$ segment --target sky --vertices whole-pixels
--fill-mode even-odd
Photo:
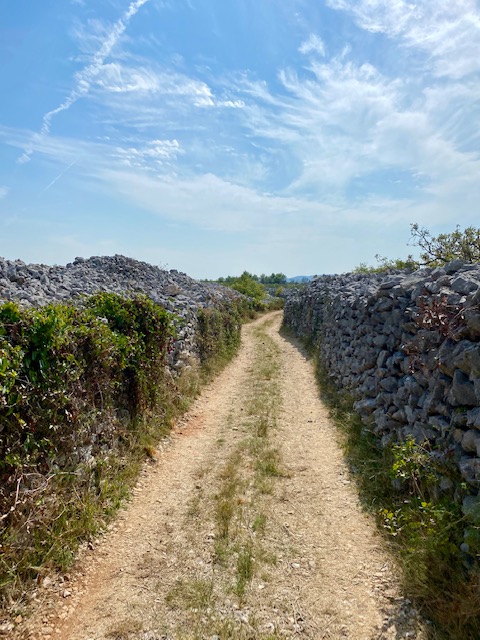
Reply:
[[[0,5],[0,256],[36,263],[65,264],[78,256],[122,254],[202,279],[242,273],[282,272],[290,276],[347,272],[362,262],[375,264],[374,256],[403,257],[415,250],[408,246],[411,223],[417,223],[436,234],[480,223],[480,0],[114,0],[13,0]]]

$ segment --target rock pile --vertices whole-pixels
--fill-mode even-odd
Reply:
[[[201,283],[175,270],[167,271],[152,265],[119,255],[111,257],[78,258],[65,266],[51,266],[25,263],[19,260],[11,261],[0,258],[0,303],[9,300],[17,302],[24,306],[42,306],[52,302],[80,304],[83,296],[103,291],[128,296],[139,293],[144,294],[176,316],[178,336],[171,356],[173,368],[181,368],[192,356],[196,357],[195,334],[198,309],[223,304],[241,296],[228,288],[211,283]]]
[[[414,272],[391,271],[384,274],[350,274],[317,278],[306,289],[287,299],[285,305],[285,322],[298,336],[318,343],[322,362],[337,384],[352,391],[357,399],[355,407],[365,421],[374,425],[374,431],[383,444],[413,436],[419,443],[428,440],[440,455],[450,456],[457,461],[461,474],[475,494],[480,488],[480,266],[455,261],[441,268],[427,268]]]

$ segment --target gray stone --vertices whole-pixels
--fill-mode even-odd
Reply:
[[[449,275],[453,274],[459,271],[464,265],[464,261],[460,260],[461,259],[456,259],[445,265],[444,268],[445,273]]]
[[[472,426],[480,429],[480,408],[474,408],[476,409],[469,410],[466,415],[467,415],[467,419],[466,423],[468,426]]]
[[[461,457],[459,464],[459,468],[462,476],[468,483],[477,488],[478,488],[479,484],[478,479],[480,475],[480,459],[476,458],[468,457]]]
[[[380,386],[388,392],[390,392],[390,393],[394,391],[398,388],[398,379],[394,377],[389,377],[380,381]]]
[[[376,363],[376,369],[380,369],[384,366],[387,361],[389,357],[389,352],[384,350],[379,353]]]
[[[470,429],[465,432],[461,442],[461,445],[464,450],[468,452],[477,452],[477,446],[480,442],[480,432],[475,429]]]
[[[480,336],[480,311],[477,309],[467,309],[464,314],[466,325],[471,335],[476,338]]]
[[[480,525],[480,496],[466,496],[462,503],[462,511],[469,521],[477,526]]]
[[[428,418],[428,424],[433,427],[437,429],[441,432],[444,433],[450,429],[450,422],[443,416],[435,415]]]
[[[475,291],[479,288],[479,284],[463,276],[459,276],[453,279],[450,286],[452,290],[456,292],[464,295]]]
[[[453,354],[453,363],[454,367],[473,377],[478,377],[480,374],[480,345],[477,343],[473,343],[468,340],[462,340],[455,348]]]
[[[457,369],[454,374],[452,383],[452,387],[448,396],[449,402],[454,406],[475,406],[477,402],[474,385],[464,373]]]

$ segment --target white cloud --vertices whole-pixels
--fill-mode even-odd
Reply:
[[[126,93],[130,92],[147,93],[154,93],[159,91],[159,78],[151,70],[143,68],[131,68],[123,66],[118,63],[110,63],[101,66],[98,70],[95,84],[104,90],[115,93]]]
[[[421,91],[416,78],[390,78],[382,74],[371,64],[356,64],[348,60],[348,52],[327,61],[313,60],[307,74],[285,69],[278,75],[285,92],[271,92],[265,83],[251,82],[244,77],[239,86],[250,99],[243,113],[252,136],[264,148],[271,147],[266,154],[271,164],[274,157],[283,158],[283,193],[310,199],[318,199],[357,213],[359,219],[368,219],[373,197],[379,202],[378,217],[406,218],[406,223],[416,220],[458,221],[455,217],[461,208],[463,217],[475,209],[475,198],[480,198],[480,157],[478,144],[480,140],[479,86],[473,79],[470,83],[442,82]],[[394,194],[387,198],[391,206],[385,204],[388,187],[385,180],[396,184]]]
[[[312,53],[317,53],[324,57],[326,53],[325,45],[321,38],[315,34],[311,34],[307,40],[303,42],[299,48],[299,52],[305,55]]]
[[[167,165],[173,160],[177,158],[183,152],[178,141],[174,139],[172,140],[153,140],[141,147],[118,147],[115,149],[114,156],[120,159],[121,163],[128,166],[142,168],[158,170],[159,166]]]
[[[216,105],[220,107],[230,108],[237,109],[241,109],[245,107],[245,102],[242,100],[226,100],[222,101],[217,101]]]
[[[265,87],[255,84],[246,86],[247,93],[256,97],[257,104],[246,108],[247,123],[254,135],[271,140],[282,149],[288,148],[293,156],[297,158],[300,171],[293,175],[289,190],[298,193],[305,189],[312,195],[320,194],[324,197],[338,197],[338,189],[343,189],[353,177],[368,172],[379,163],[375,159],[373,146],[376,124],[399,109],[402,101],[402,83],[382,76],[373,66],[368,64],[358,65],[337,58],[327,63],[312,62],[309,76],[300,76],[294,70],[283,70],[279,76],[287,95],[280,96],[267,93]]]
[[[478,44],[480,40],[480,8],[476,0],[457,0],[453,2],[425,0],[418,0],[414,3],[403,0],[327,0],[327,5],[334,9],[342,10],[352,14],[360,27],[371,32],[381,32],[392,38],[400,39],[404,45],[424,52],[430,57],[433,71],[436,76],[460,79],[480,70],[480,57],[478,53]]]
[[[2,199],[6,197],[9,191],[9,188],[4,186],[0,186],[0,199]]]
[[[170,176],[157,177],[137,171],[105,170],[101,176],[109,188],[131,201],[133,205],[170,220],[190,223],[202,229],[230,232],[242,232],[254,229],[270,229],[280,224],[294,222],[299,223],[302,218],[320,215],[325,225],[332,224],[335,220],[334,210],[330,205],[313,203],[294,197],[280,197],[262,193],[252,188],[224,180],[213,174],[207,174],[185,178]]]
[[[105,64],[98,68],[93,86],[97,89],[94,96],[100,103],[105,104],[108,100],[108,107],[125,111],[130,109],[138,116],[139,110],[144,111],[150,109],[152,105],[165,106],[164,97],[168,97],[177,105],[205,108],[221,108],[242,109],[245,105],[243,100],[229,97],[222,99],[216,96],[212,88],[204,81],[187,75],[150,64],[146,62],[135,67],[117,62]],[[117,100],[108,94],[122,94]]]

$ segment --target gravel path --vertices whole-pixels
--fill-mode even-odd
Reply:
[[[335,430],[318,396],[312,366],[297,345],[280,337],[281,312],[272,313],[244,327],[241,353],[203,393],[166,442],[159,447],[157,463],[146,466],[131,501],[107,535],[81,555],[76,571],[59,587],[47,590],[38,612],[19,629],[22,638],[72,640],[152,640],[203,639],[272,639],[287,637],[365,640],[424,638],[413,609],[400,593],[395,569],[372,522],[362,511],[336,439]],[[275,345],[279,397],[275,426],[270,435],[272,445],[278,449],[285,472],[263,494],[254,494],[247,483],[252,463],[241,455],[245,448],[247,404],[256,392],[251,381],[263,334]],[[237,527],[239,535],[253,541],[257,568],[241,598],[233,589],[234,565],[228,559],[222,564],[215,559],[216,537],[215,504],[227,481],[227,461],[238,460],[244,493],[233,500],[242,510]],[[259,527],[248,526],[249,513],[257,513],[255,523],[266,522],[260,545]],[[241,553],[232,542],[232,554],[238,559]]]

